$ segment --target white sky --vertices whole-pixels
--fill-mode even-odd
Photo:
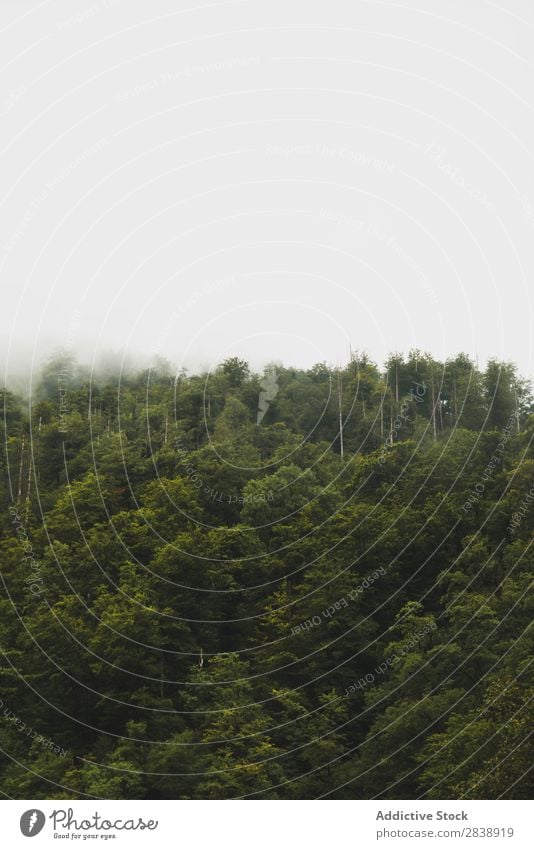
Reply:
[[[0,359],[10,373],[29,357],[63,344],[86,359],[108,350],[163,354],[192,368],[238,354],[257,366],[274,359],[297,365],[347,360],[350,343],[380,361],[391,351],[418,347],[442,358],[462,350],[483,361],[492,355],[517,362],[522,373],[532,376],[532,294],[534,225],[533,92],[528,63],[532,50],[534,7],[526,0],[506,2],[413,0],[408,4],[376,0],[219,2],[114,0],[0,1]]]

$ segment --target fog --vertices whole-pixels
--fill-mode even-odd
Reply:
[[[279,3],[222,2],[205,5],[109,0],[26,3],[1,3],[0,162],[0,276],[2,292],[0,364],[8,382],[38,368],[43,358],[60,346],[90,365],[110,357],[136,365],[159,355],[191,370],[210,367],[230,356],[243,356],[255,369],[274,359],[297,366],[348,361],[350,348],[364,350],[379,363],[392,351],[426,350],[441,360],[463,350],[482,364],[490,356],[515,361],[523,375],[532,376],[532,303],[534,196],[531,133],[532,88],[526,61],[531,48],[533,9],[515,2],[513,12],[483,2],[447,3],[447,15],[435,15],[422,0],[409,8],[376,2],[305,3]]]

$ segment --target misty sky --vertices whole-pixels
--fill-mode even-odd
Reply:
[[[108,351],[163,355],[192,369],[238,354],[257,367],[272,359],[305,367],[319,361],[346,362],[351,345],[381,362],[388,352],[419,347],[442,359],[463,350],[483,363],[491,355],[517,362],[522,373],[532,377],[532,296],[534,224],[533,93],[528,61],[532,50],[534,7],[526,0],[505,3],[413,0],[410,4],[372,0],[222,2],[110,0],[0,1],[0,277],[1,281],[0,360],[10,373],[59,345],[88,361]]]

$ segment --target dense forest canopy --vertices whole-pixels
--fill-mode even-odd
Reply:
[[[510,364],[491,361],[482,371],[464,354],[442,363],[418,351],[390,357],[383,370],[361,354],[339,369],[321,363],[306,371],[273,363],[257,375],[239,358],[228,359],[212,372],[188,376],[162,361],[140,373],[94,378],[65,353],[45,365],[28,400],[5,389],[1,396],[5,446],[1,459],[0,772],[4,795],[15,798],[493,798],[528,798],[532,793],[532,544],[534,525],[534,409],[529,386]]]

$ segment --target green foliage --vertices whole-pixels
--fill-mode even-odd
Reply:
[[[383,372],[363,354],[335,372],[322,362],[308,371],[276,365],[276,378],[252,374],[247,363],[234,356],[209,374],[174,376],[167,362],[117,380],[112,373],[91,385],[73,359],[61,353],[45,366],[31,410],[15,393],[1,393],[6,447],[0,458],[0,553],[3,591],[0,600],[0,776],[2,791],[13,798],[378,798],[529,798],[532,762],[532,535],[534,531],[534,418],[529,388],[510,364],[491,361],[482,372],[463,353],[442,364],[420,351],[391,355]],[[68,381],[68,412],[58,418],[58,372]]]

